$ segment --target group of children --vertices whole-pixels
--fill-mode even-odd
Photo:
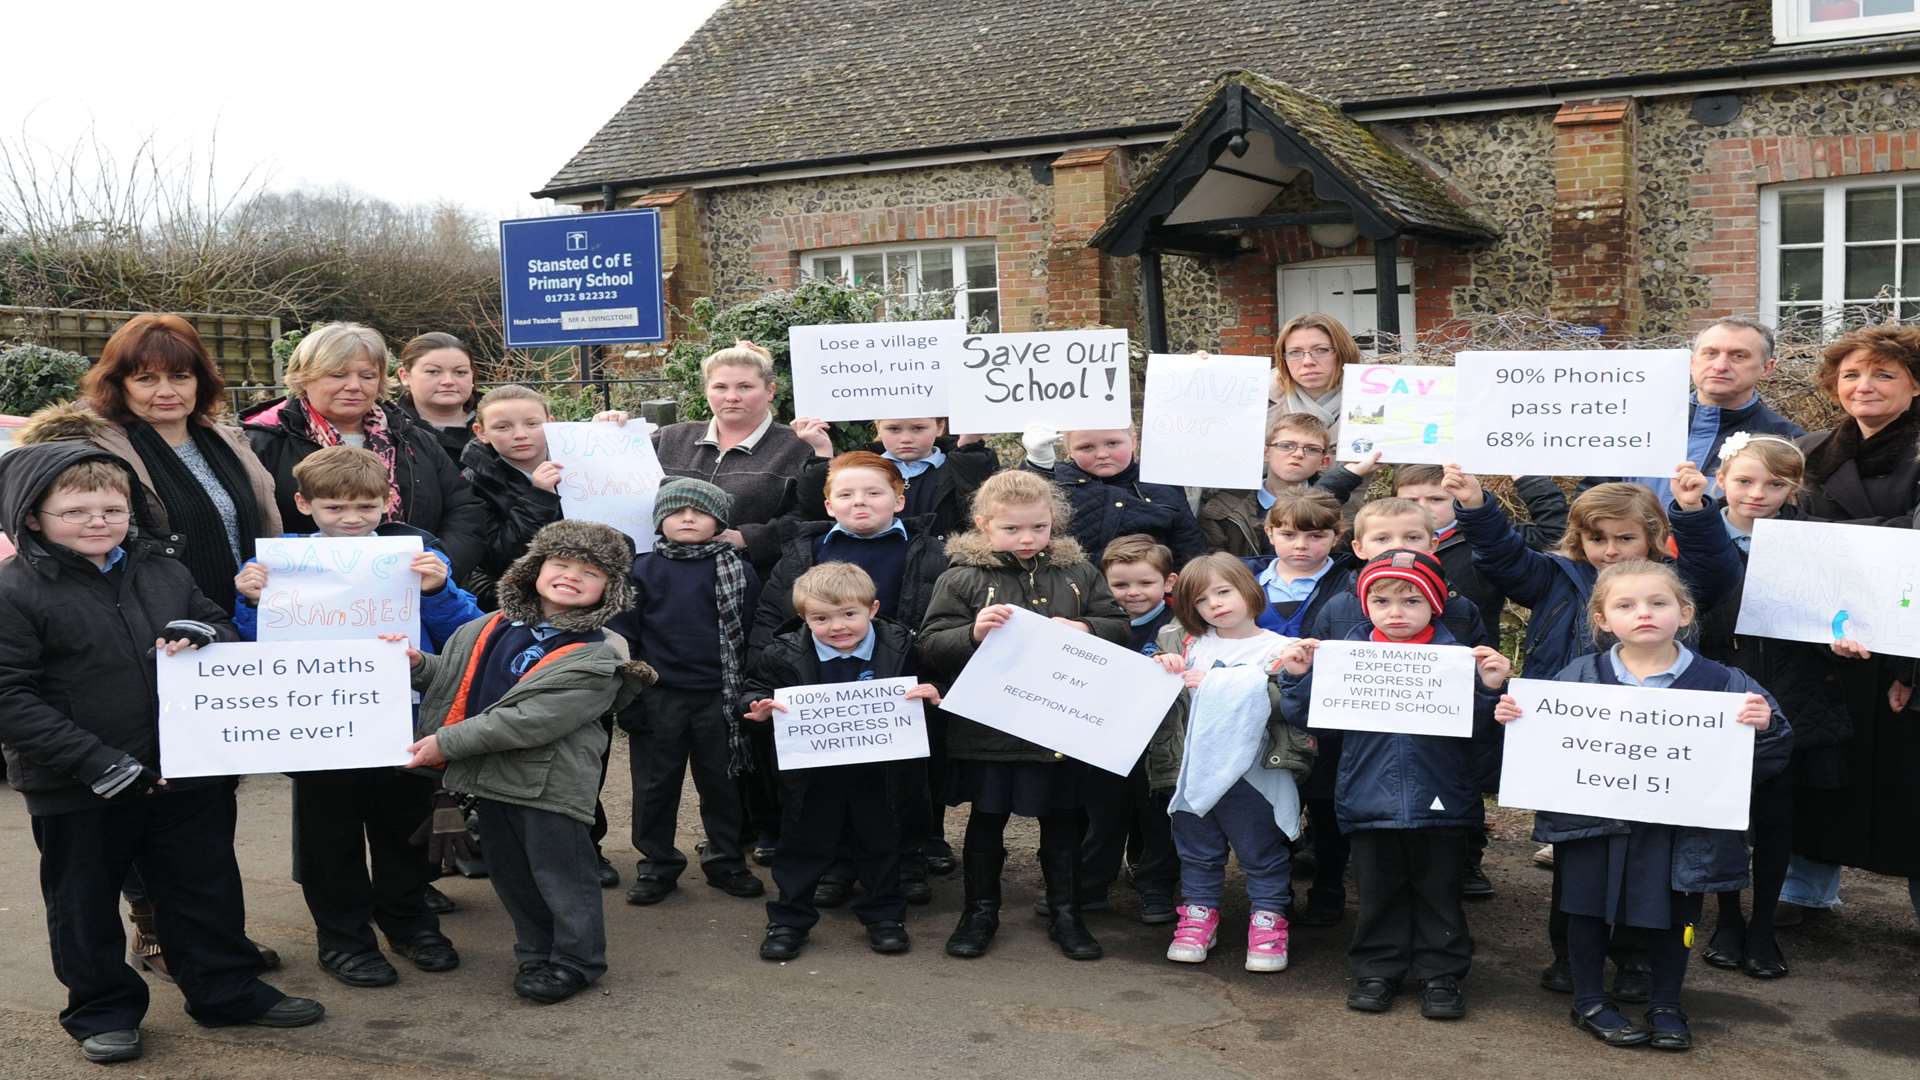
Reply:
[[[801,478],[819,521],[788,521],[778,561],[765,576],[723,534],[737,525],[725,490],[695,478],[672,478],[656,494],[650,552],[603,525],[559,519],[559,467],[545,453],[546,403],[529,389],[501,386],[480,401],[464,472],[495,514],[487,560],[465,589],[427,535],[419,558],[424,640],[407,644],[420,697],[409,767],[295,774],[295,871],[315,920],[320,964],[348,986],[379,986],[399,978],[373,933],[424,972],[450,971],[460,958],[438,926],[430,852],[465,849],[471,812],[494,887],[515,925],[516,994],[542,1004],[569,998],[606,970],[600,801],[614,719],[628,735],[638,864],[630,904],[666,901],[689,860],[674,842],[679,800],[690,767],[706,838],[696,851],[707,883],[739,898],[765,892],[748,861],[770,860],[774,885],[760,956],[794,959],[821,913],[849,896],[876,953],[908,950],[907,905],[930,899],[929,877],[953,870],[943,811],[965,803],[961,911],[945,952],[982,957],[999,929],[1010,817],[1036,818],[1049,937],[1073,960],[1103,955],[1087,923],[1131,860],[1142,922],[1173,925],[1167,959],[1202,964],[1220,940],[1226,861],[1238,859],[1250,898],[1244,966],[1268,973],[1288,967],[1290,926],[1341,922],[1350,862],[1360,907],[1347,953],[1352,1009],[1382,1012],[1407,988],[1434,1020],[1462,1017],[1473,946],[1462,898],[1486,894],[1484,795],[1498,784],[1500,724],[1535,723],[1503,691],[1514,663],[1497,649],[1506,600],[1531,609],[1521,653],[1536,678],[1745,692],[1756,740],[1756,807],[1787,761],[1797,700],[1771,698],[1750,673],[1817,669],[1816,648],[1743,639],[1730,630],[1752,520],[1789,512],[1805,463],[1789,441],[1729,439],[1712,480],[1683,464],[1666,507],[1643,485],[1603,482],[1571,502],[1545,477],[1517,481],[1532,520],[1517,527],[1474,478],[1449,465],[1395,468],[1391,495],[1354,506],[1378,463],[1334,464],[1326,426],[1302,412],[1271,420],[1261,491],[1188,493],[1139,481],[1132,430],[1067,432],[1064,461],[1040,438],[1020,465],[1002,470],[982,445],[959,446],[934,418],[880,421],[874,450],[843,453]],[[57,443],[0,456],[0,522],[22,553],[0,567],[0,741],[29,805],[59,908],[102,919],[130,862],[147,875],[172,967],[195,1017],[209,1022],[312,1023],[321,1007],[267,988],[240,919],[230,784],[190,803],[192,784],[160,781],[152,718],[124,704],[153,698],[151,653],[250,637],[267,570],[242,568],[235,613],[212,611],[129,525],[138,491],[111,455]],[[1690,1046],[1679,990],[1703,892],[1738,893],[1748,876],[1741,834],[1540,813],[1535,839],[1556,845],[1547,986],[1573,992],[1572,1022],[1610,1045]],[[1017,607],[1150,656],[1185,687],[1129,775],[1116,776],[939,707],[942,694]],[[1306,730],[1315,652],[1328,639],[1470,646],[1478,678],[1472,738]],[[928,709],[930,758],[783,771],[758,752],[783,687],[904,677]],[[101,947],[111,934],[55,925],[55,966],[74,1003],[62,1020],[95,1061],[136,1056],[144,986]],[[312,454],[297,470],[298,504],[325,536],[387,535],[385,466],[369,451],[341,445]],[[739,784],[756,770],[778,795],[778,825],[746,821]],[[1756,810],[1755,866],[1776,893],[1784,848]],[[1743,949],[1765,978],[1786,970],[1770,934],[1747,930]],[[215,850],[184,857],[173,814],[196,813]],[[102,651],[89,609],[105,602],[117,637]],[[1618,1008],[1637,993],[1650,1007],[1639,1025]],[[1295,863],[1315,884],[1296,907]],[[1602,978],[1609,951],[1621,969],[1610,994]]]

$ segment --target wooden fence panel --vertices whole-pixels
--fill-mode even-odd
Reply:
[[[272,386],[281,382],[272,354],[272,343],[280,336],[281,324],[277,318],[250,315],[188,312],[176,313],[194,325],[210,355],[219,365],[229,387]],[[111,334],[139,312],[106,310],[26,307],[0,305],[0,342],[11,341],[41,344],[97,359]]]

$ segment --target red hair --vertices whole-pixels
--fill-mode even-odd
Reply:
[[[101,416],[120,424],[135,417],[126,400],[125,381],[141,371],[150,370],[163,373],[191,372],[198,386],[192,416],[198,420],[218,414],[224,406],[224,381],[192,323],[174,314],[140,314],[127,321],[110,337],[97,361],[82,378],[81,390],[91,408]]]

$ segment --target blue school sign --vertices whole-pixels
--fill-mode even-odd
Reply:
[[[500,222],[504,340],[508,348],[662,341],[665,336],[659,217],[656,208],[505,221]]]

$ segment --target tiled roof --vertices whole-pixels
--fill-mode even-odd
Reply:
[[[1916,35],[1779,49],[1772,46],[1771,0],[953,0],[728,0],[547,185],[544,194],[623,184],[1020,143],[1174,129],[1219,76],[1230,70],[1255,70],[1343,106],[1432,96],[1526,90],[1620,79],[1658,79],[1771,62],[1819,65],[1920,50]]]

